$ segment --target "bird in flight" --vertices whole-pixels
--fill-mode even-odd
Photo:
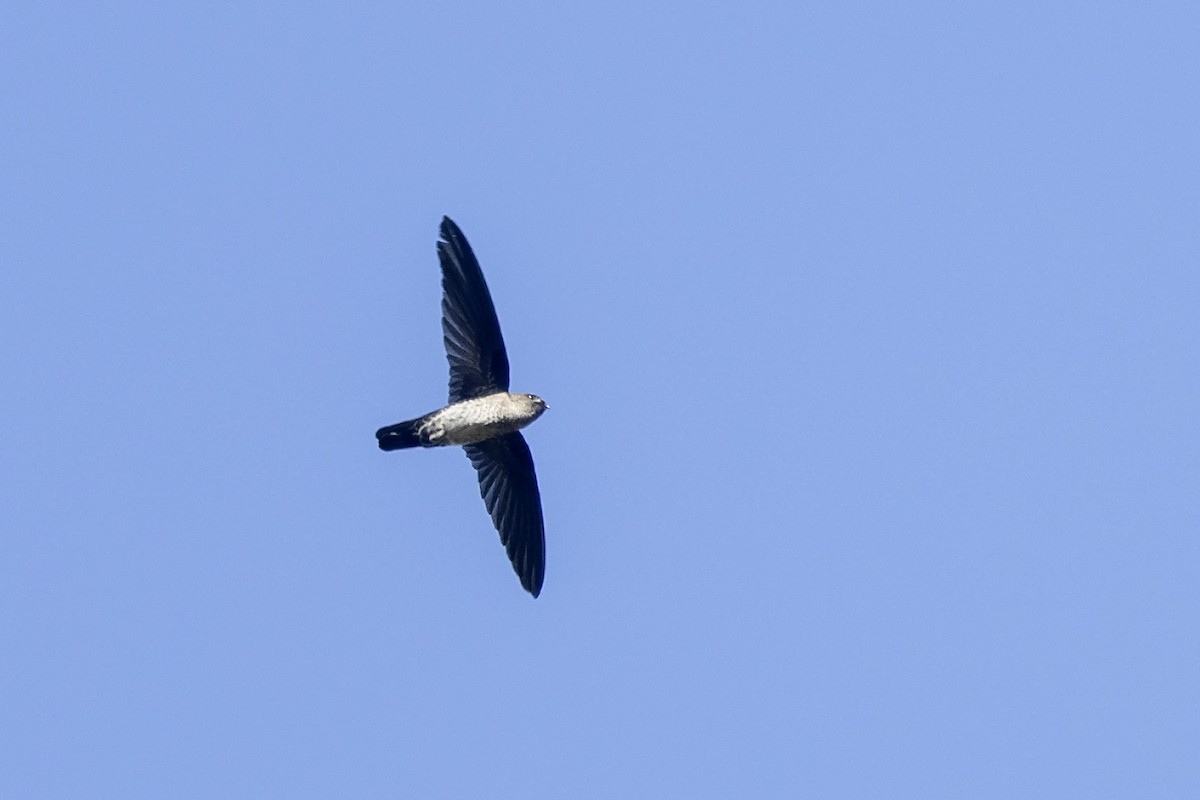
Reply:
[[[477,472],[482,497],[523,588],[537,598],[543,585],[545,558],[544,527],[538,486],[531,453],[520,430],[535,421],[549,407],[538,395],[509,393],[509,362],[491,297],[476,257],[461,230],[449,217],[443,217],[437,247],[442,273],[442,320],[443,338],[450,369],[449,405],[418,418],[381,428],[376,433],[379,447],[385,451],[421,447],[461,445]]]

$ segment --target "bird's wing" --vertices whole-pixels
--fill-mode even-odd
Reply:
[[[482,497],[523,587],[535,597],[540,593],[543,583],[545,563],[544,527],[538,486],[532,456],[523,436],[518,432],[508,434],[463,447],[478,473]]]
[[[463,233],[451,219],[443,217],[438,251],[443,277],[442,323],[445,346],[450,367],[450,385],[449,398],[452,403],[500,391],[507,391],[509,386],[509,366],[501,331],[490,295],[480,267]]]

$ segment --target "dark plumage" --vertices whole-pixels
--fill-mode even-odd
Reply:
[[[538,418],[548,406],[535,395],[509,393],[509,365],[501,331],[482,271],[464,235],[453,221],[444,216],[437,248],[442,271],[442,323],[444,343],[450,368],[449,406],[418,418],[379,429],[376,434],[381,450],[456,445],[462,445],[478,473],[481,495],[523,587],[537,598],[543,585],[545,558],[544,529],[540,498],[532,456],[520,430]]]

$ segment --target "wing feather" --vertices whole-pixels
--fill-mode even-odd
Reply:
[[[441,239],[437,245],[443,279],[442,322],[444,343],[450,367],[449,399],[451,403],[501,391],[507,391],[509,386],[509,366],[505,346],[491,296],[476,257],[463,233],[449,217],[444,217],[441,224]]]
[[[463,447],[478,473],[481,495],[522,586],[536,598],[543,586],[545,563],[544,525],[538,486],[532,457],[527,444],[519,431]]]

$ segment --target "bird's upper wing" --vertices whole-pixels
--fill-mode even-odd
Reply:
[[[545,559],[544,527],[538,486],[531,452],[519,431],[463,447],[478,473],[481,495],[523,587],[535,597],[540,593],[544,579]]]
[[[509,366],[501,331],[490,295],[480,267],[463,233],[451,219],[443,217],[438,251],[443,277],[442,323],[445,346],[450,367],[450,383],[449,398],[452,403],[500,391],[507,391],[509,386]]]

